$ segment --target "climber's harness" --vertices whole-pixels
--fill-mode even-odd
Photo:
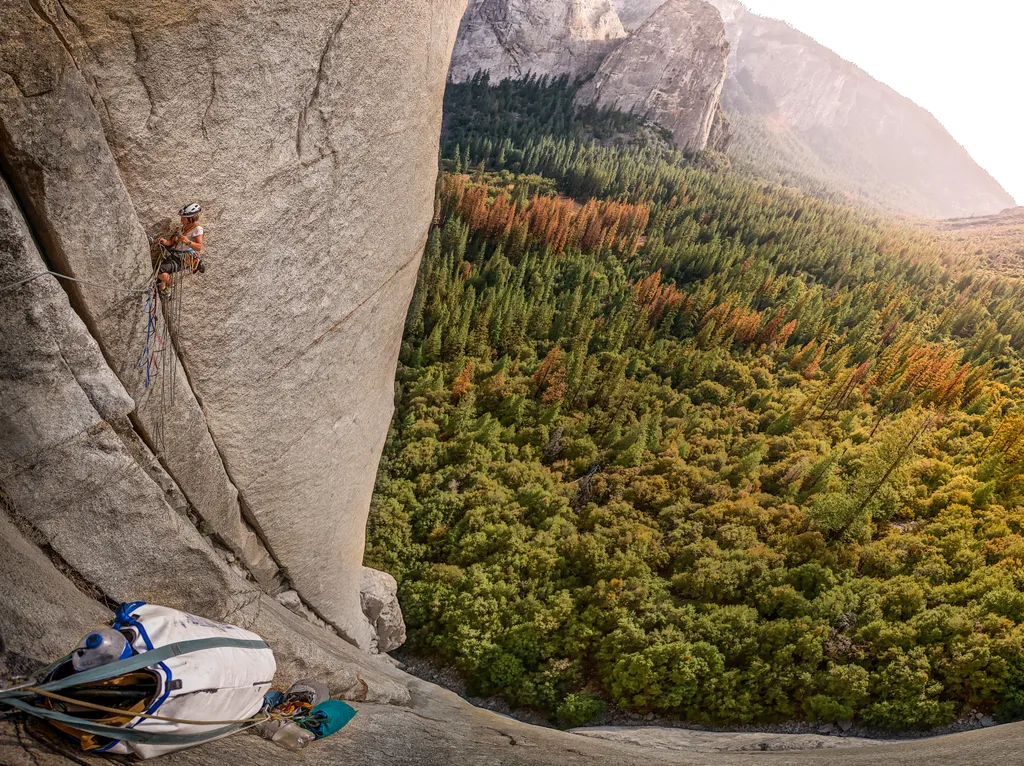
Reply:
[[[201,255],[196,251],[191,249],[182,251],[161,248],[161,256],[158,268],[158,273],[174,274],[186,270],[192,274],[205,273],[205,264]]]

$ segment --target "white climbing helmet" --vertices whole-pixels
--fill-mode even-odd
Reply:
[[[179,215],[182,217],[186,217],[191,218],[201,213],[202,209],[199,203],[192,203],[185,206],[180,210]]]

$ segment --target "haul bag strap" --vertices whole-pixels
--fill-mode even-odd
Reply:
[[[204,650],[219,648],[234,648],[260,650],[270,648],[263,640],[248,640],[220,637],[213,637],[172,643],[137,655],[89,670],[73,674],[65,678],[38,685],[43,691],[58,691],[71,687],[108,679],[147,668],[173,657]]]
[[[204,742],[232,733],[242,726],[241,722],[198,733],[149,733],[135,729],[130,729],[91,722],[77,717],[33,706],[20,699],[9,698],[4,700],[5,704],[37,717],[64,724],[74,729],[106,738],[138,744],[157,745],[186,745]]]

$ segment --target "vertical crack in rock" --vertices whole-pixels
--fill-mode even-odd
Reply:
[[[149,105],[149,110],[146,122],[146,128],[150,129],[153,120],[155,116],[155,100],[150,86],[146,80],[141,69],[141,65],[144,64],[145,54],[142,43],[133,27],[128,27],[134,48],[134,72],[146,95]]]
[[[207,126],[207,118],[217,96],[217,75],[216,64],[214,61],[211,65],[210,94],[209,99],[202,115],[200,125],[204,137],[208,142],[209,136]]]
[[[0,161],[0,183],[6,184],[45,268],[49,270],[73,276],[74,272],[68,263],[55,263],[50,249],[44,244],[52,237],[41,238],[39,231],[40,226],[30,208],[19,198],[18,185],[10,183],[8,172]],[[55,282],[67,295],[71,309],[79,318],[94,341],[109,369],[115,370],[108,350],[102,341],[95,320],[85,308],[85,302],[76,283],[53,278]],[[191,503],[177,484],[164,458],[147,436],[147,431],[140,422],[138,411],[134,410],[124,418],[124,425],[149,452],[159,469],[166,474],[166,479],[173,484],[173,493],[178,493],[191,508]],[[101,417],[108,418],[102,402],[97,399],[92,387],[81,380],[75,365],[68,360],[63,348],[57,347],[61,361]],[[57,447],[75,442],[83,437],[97,432],[97,425],[91,425],[72,435],[59,444],[51,444],[32,455],[24,456],[20,462],[25,466],[16,472],[25,471],[43,454]],[[243,513],[242,520],[259,539],[279,570],[280,565],[267,545],[261,531],[253,528]],[[144,460],[137,456],[137,463],[148,473],[156,486],[162,486]],[[123,443],[126,437],[107,419],[101,424],[113,429]],[[245,565],[244,559],[238,558],[239,564],[255,582],[259,579]],[[176,360],[186,369],[176,350],[172,348]],[[241,493],[235,484],[235,488],[241,504]],[[192,386],[186,371],[186,378],[190,389]],[[217,449],[218,456],[223,463],[223,457]],[[165,495],[171,490],[163,486]],[[9,474],[3,478],[10,479],[14,474]],[[61,570],[70,571],[70,565]],[[98,489],[90,492],[97,495]],[[204,425],[209,428],[204,417]],[[45,220],[42,225],[45,232]],[[82,574],[76,573],[83,580]]]
[[[327,60],[336,40],[343,30],[356,4],[355,0],[351,0],[345,12],[336,22],[322,50],[319,60],[315,81],[310,96],[301,110],[298,118],[296,138],[296,153],[300,160],[304,160],[305,152],[305,144],[307,139],[309,112],[314,107],[321,97],[321,87],[326,74]]]
[[[39,0],[28,0],[31,7],[39,19],[49,26],[75,66],[81,71],[68,40],[63,34],[55,22],[43,8]]]

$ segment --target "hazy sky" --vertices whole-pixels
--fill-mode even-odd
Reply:
[[[989,172],[1024,206],[1024,0],[859,0],[841,3],[834,0],[742,0],[752,12],[786,21],[933,113],[983,168]]]

